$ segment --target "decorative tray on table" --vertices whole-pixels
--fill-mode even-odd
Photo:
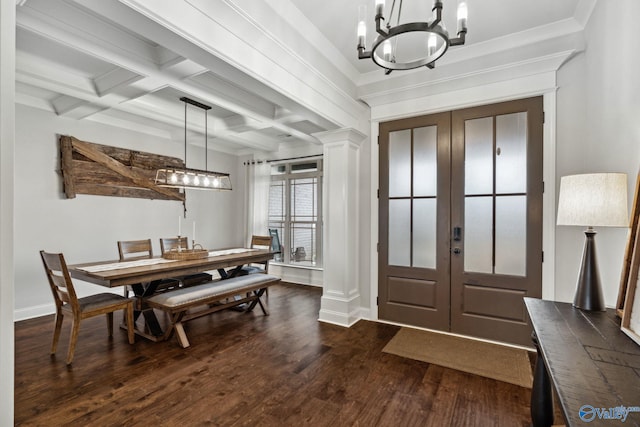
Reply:
[[[198,248],[190,249],[178,248],[165,251],[162,257],[166,259],[175,260],[191,260],[207,258],[209,255],[209,251],[200,247]],[[199,244],[195,246],[200,246]]]

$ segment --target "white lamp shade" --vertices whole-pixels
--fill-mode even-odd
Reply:
[[[597,173],[566,176],[561,178],[557,220],[558,225],[594,226],[629,227],[627,200],[627,175],[622,173]]]

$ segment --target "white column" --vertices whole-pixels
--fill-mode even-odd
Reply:
[[[13,242],[14,172],[15,118],[15,53],[16,1],[4,1],[0,2],[0,425],[9,426],[14,424],[14,292]]]
[[[323,267],[324,271],[323,290],[319,320],[348,327],[355,323],[360,317],[360,299],[358,269],[358,249],[359,245],[358,220],[359,214],[358,195],[359,161],[359,148],[366,135],[352,129],[342,129],[314,134],[323,144],[323,220],[324,224],[323,235]],[[362,213],[368,215],[368,211]]]

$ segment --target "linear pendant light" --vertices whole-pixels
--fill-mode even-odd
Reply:
[[[207,157],[208,151],[207,112],[211,107],[186,97],[182,97],[179,99],[185,103],[184,148],[184,168],[166,167],[158,169],[156,173],[155,184],[162,187],[190,189],[213,190],[231,190],[232,188],[229,174],[227,173],[208,171]],[[188,104],[198,107],[205,111],[205,170],[187,168],[187,110]]]

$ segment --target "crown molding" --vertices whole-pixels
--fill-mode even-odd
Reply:
[[[482,57],[443,66],[430,71],[428,75],[412,73],[399,76],[394,81],[378,82],[361,87],[359,91],[360,98],[371,107],[407,101],[463,89],[477,87],[501,81],[505,81],[527,76],[556,71],[573,56],[586,48],[582,33],[574,33],[525,47],[517,47],[507,51],[501,51]]]

